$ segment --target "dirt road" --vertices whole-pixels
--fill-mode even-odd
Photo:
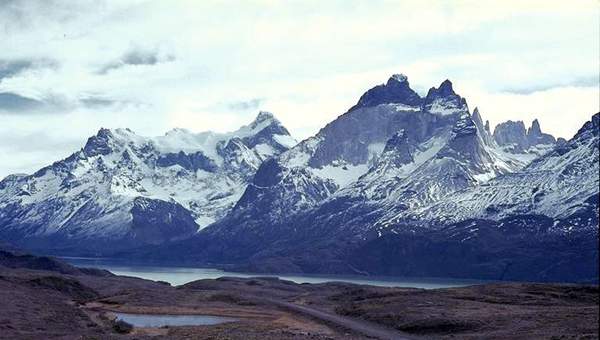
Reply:
[[[346,317],[301,305],[275,299],[254,297],[258,300],[265,302],[265,301],[290,311],[312,317],[330,324],[362,334],[371,337],[381,339],[406,340],[412,340],[416,337],[410,337],[396,330],[384,327],[367,321]]]

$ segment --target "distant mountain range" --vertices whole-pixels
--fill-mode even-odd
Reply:
[[[181,129],[170,130],[163,136],[152,138],[141,137],[127,129],[102,129],[94,136],[89,138],[85,146],[67,158],[42,169],[31,175],[11,175],[0,182],[0,222],[2,239],[26,248],[39,249],[83,250],[103,252],[129,248],[147,244],[157,244],[192,236],[207,225],[223,217],[237,202],[256,171],[265,159],[279,154],[297,143],[285,128],[269,113],[261,112],[253,122],[232,133],[222,134],[210,132],[194,133]]]
[[[465,99],[456,93],[448,79],[422,97],[411,89],[406,76],[399,74],[363,94],[357,104],[309,138],[297,144],[277,119],[262,111],[254,122],[230,134],[196,133],[176,129],[161,137],[144,138],[128,130],[100,130],[80,151],[33,174],[8,176],[0,184],[0,239],[19,247],[62,254],[127,256],[152,261],[205,265],[210,263],[227,264],[238,270],[281,272],[350,273],[416,276],[445,276],[513,280],[566,281],[598,281],[599,114],[595,114],[569,142],[543,133],[537,120],[528,128],[521,122],[510,121],[497,125],[493,132],[476,107],[471,113]]]

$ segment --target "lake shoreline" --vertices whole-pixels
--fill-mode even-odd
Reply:
[[[409,339],[434,338],[444,339],[581,338],[594,338],[598,331],[598,286],[567,284],[497,283],[438,289],[386,287],[338,282],[300,284],[275,278],[257,277],[248,278],[230,277],[197,280],[175,287],[165,283],[133,277],[118,276],[104,270],[77,268],[59,259],[0,251],[0,314],[0,334],[9,339],[36,338],[178,339],[213,339],[217,338],[274,340]],[[149,315],[209,315],[229,317],[239,320],[218,325],[151,327],[135,327],[110,317],[115,312]]]
[[[184,284],[201,279],[215,279],[221,277],[237,277],[242,278],[263,277],[278,278],[298,283],[317,283],[340,282],[387,287],[419,288],[428,289],[457,287],[495,283],[495,281],[465,279],[420,277],[402,277],[355,275],[300,274],[296,273],[256,273],[225,271],[218,267],[199,267],[152,265],[147,263],[131,262],[122,259],[106,258],[74,257],[58,257],[64,261],[77,267],[88,267],[108,270],[116,274],[166,282],[176,286]]]

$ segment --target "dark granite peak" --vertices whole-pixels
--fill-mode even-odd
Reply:
[[[533,146],[545,144],[552,144],[556,143],[556,139],[552,135],[542,132],[539,121],[535,119],[527,130],[523,121],[512,121],[510,120],[497,125],[494,131],[493,137],[498,144],[502,146],[510,146],[516,149],[514,151],[523,151]]]
[[[86,156],[91,157],[98,155],[104,155],[108,154],[113,151],[110,146],[110,140],[114,137],[110,129],[100,128],[96,135],[89,138],[86,143],[83,149],[83,152]]]
[[[484,127],[483,121],[480,113],[477,107],[475,107],[475,108],[472,115],[473,120],[478,127]]]
[[[357,104],[348,111],[351,111],[363,107],[371,107],[383,104],[403,104],[413,106],[420,106],[422,102],[422,98],[413,90],[410,87],[407,77],[402,74],[393,74],[388,80],[386,84],[382,84],[374,87],[362,95]]]
[[[540,124],[538,120],[536,119],[534,119],[531,126],[528,130],[528,135],[540,135],[542,134]]]
[[[539,121],[536,119],[534,119],[530,128],[528,129],[527,136],[528,141],[530,146],[541,144],[553,144],[557,141],[552,135],[542,132]]]
[[[449,80],[446,80],[441,83],[439,87],[431,87],[423,101],[423,110],[433,113],[449,114],[452,113],[463,113],[468,111],[467,101],[459,95],[455,93],[452,84]]]
[[[451,95],[456,94],[453,89],[453,85],[451,81],[447,79],[440,84],[438,91],[442,94],[447,95]]]
[[[453,88],[452,82],[450,80],[446,79],[441,83],[439,87],[434,87],[430,88],[426,97],[426,100],[431,99],[449,97],[453,97],[458,96],[455,92]]]

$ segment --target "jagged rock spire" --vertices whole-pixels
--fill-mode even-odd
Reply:
[[[468,112],[468,107],[465,99],[455,93],[451,80],[444,80],[437,89],[434,87],[430,88],[427,95],[423,101],[423,108],[424,110],[434,114],[445,115]]]
[[[528,130],[528,135],[533,136],[541,135],[542,134],[540,124],[538,120],[536,119],[534,119],[532,123],[532,125]]]
[[[530,127],[526,129],[523,121],[507,121],[496,126],[493,136],[497,144],[510,147],[519,152],[526,150],[532,146],[556,143],[556,139],[552,135],[542,132],[539,121],[535,119]]]
[[[474,110],[472,115],[472,119],[476,126],[480,136],[485,144],[491,146],[493,143],[493,139],[490,133],[489,132],[489,120],[488,123],[487,121],[485,127],[479,110],[477,106]]]
[[[531,126],[528,130],[527,137],[529,145],[532,146],[542,144],[552,144],[556,143],[556,139],[552,135],[544,133],[541,130],[540,124],[538,120],[534,119]]]
[[[475,107],[475,108],[472,115],[474,121],[476,125],[483,127],[483,121],[479,111],[478,107]]]
[[[452,131],[454,135],[449,141],[447,145],[438,153],[437,158],[447,157],[455,159],[471,165],[475,169],[479,171],[484,171],[487,165],[491,163],[491,158],[483,144],[483,139],[479,137],[479,132],[476,124],[470,115],[466,114],[460,117],[455,124]]]
[[[456,94],[453,89],[453,85],[451,81],[447,79],[442,82],[438,88],[432,87],[428,92],[427,98],[428,97],[433,96],[444,97],[451,96]]]

